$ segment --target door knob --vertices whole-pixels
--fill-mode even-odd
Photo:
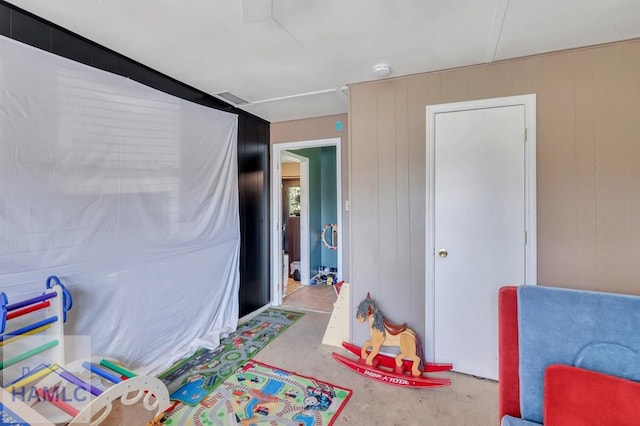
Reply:
[[[445,249],[441,249],[438,251],[438,255],[442,258],[446,258],[448,255],[448,251]]]

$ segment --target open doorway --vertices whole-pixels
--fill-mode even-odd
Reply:
[[[342,267],[341,237],[340,138],[273,144],[272,167],[272,221],[274,225],[272,237],[272,305],[279,306],[296,299],[296,308],[330,311],[335,298],[331,284],[340,281]],[[293,295],[298,288],[300,293]],[[312,300],[316,297],[322,300]]]
[[[281,293],[283,298],[295,291],[302,285],[310,285],[309,226],[309,158],[289,151],[282,151],[280,155],[280,182],[281,192],[280,203],[281,231],[282,235],[281,250],[281,262],[282,278],[280,282]]]

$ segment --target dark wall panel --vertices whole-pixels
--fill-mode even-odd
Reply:
[[[244,143],[238,148],[243,152],[239,157],[239,179],[241,222],[241,233],[252,236],[241,249],[241,264],[246,276],[241,286],[241,296],[246,303],[241,310],[241,315],[245,315],[265,305],[265,300],[270,301],[270,288],[268,284],[270,273],[268,256],[254,256],[254,253],[269,253],[269,194],[268,182],[269,170],[269,144],[257,143],[269,137],[269,125],[264,122],[253,117],[248,117],[239,129]]]
[[[90,65],[96,68],[102,69],[102,70],[114,73],[116,72],[116,68],[117,56],[112,52],[103,49],[97,46],[92,46],[92,52],[91,61]]]
[[[241,238],[239,303],[241,316],[248,314],[270,302],[269,181],[269,139],[270,123],[236,108],[218,99],[93,42],[0,0],[0,34],[87,65],[118,74],[180,98],[213,108],[238,114],[238,179]]]
[[[0,5],[0,34],[9,38],[10,34],[10,19],[11,11],[8,7],[4,5]]]
[[[88,41],[75,37],[68,33],[55,28],[51,30],[51,53],[53,53],[90,66],[92,62],[92,46]]]
[[[35,47],[45,50],[50,51],[51,43],[51,26],[40,20],[32,16],[13,10],[11,12],[11,20],[10,24],[11,28],[11,38],[15,39]]]

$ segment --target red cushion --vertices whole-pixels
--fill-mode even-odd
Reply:
[[[517,298],[517,288],[514,286],[502,287],[499,291],[499,303],[498,307],[499,313],[499,413],[499,420],[505,415],[509,415],[518,418],[520,417],[519,372],[518,327]]]
[[[563,365],[552,365],[545,370],[544,397],[544,426],[596,426],[613,425],[617,426],[638,425],[640,421],[639,417],[640,383],[575,367]]]

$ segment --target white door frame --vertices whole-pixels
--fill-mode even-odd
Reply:
[[[341,138],[322,139],[272,144],[271,187],[272,200],[271,207],[271,221],[272,227],[271,250],[271,302],[274,307],[282,304],[282,296],[280,284],[282,279],[281,255],[282,247],[281,224],[281,182],[282,178],[281,169],[281,154],[285,151],[308,148],[331,146],[336,146],[336,171],[337,221],[338,281],[342,275],[342,261],[343,257],[342,246],[342,202],[341,179]],[[309,245],[307,234],[306,255],[307,268],[306,277],[310,276],[309,267]],[[301,248],[301,257],[305,249]],[[306,272],[301,270],[301,276]],[[303,264],[301,258],[301,269]]]
[[[443,113],[520,105],[525,105],[525,130],[526,134],[525,151],[525,219],[526,244],[525,249],[525,285],[535,285],[537,281],[537,236],[536,219],[537,215],[536,204],[536,94],[525,95],[427,106],[426,111],[427,135],[427,154],[426,165],[427,189],[426,200],[427,204],[426,215],[426,267],[425,276],[426,280],[425,303],[426,313],[425,317],[426,349],[425,355],[429,361],[434,361],[435,355],[435,220],[434,214],[435,204],[435,119],[437,114]]]
[[[280,151],[280,164],[282,164],[282,159],[287,158],[299,161],[300,167],[301,206],[300,217],[300,267],[301,284],[308,285],[310,280],[310,261],[309,218],[310,214],[309,209],[309,159],[288,151]],[[282,218],[283,200],[280,198],[278,205],[278,217]],[[280,172],[280,182],[282,182],[282,175]],[[285,278],[282,276],[281,281]],[[284,224],[281,224],[280,229]]]

